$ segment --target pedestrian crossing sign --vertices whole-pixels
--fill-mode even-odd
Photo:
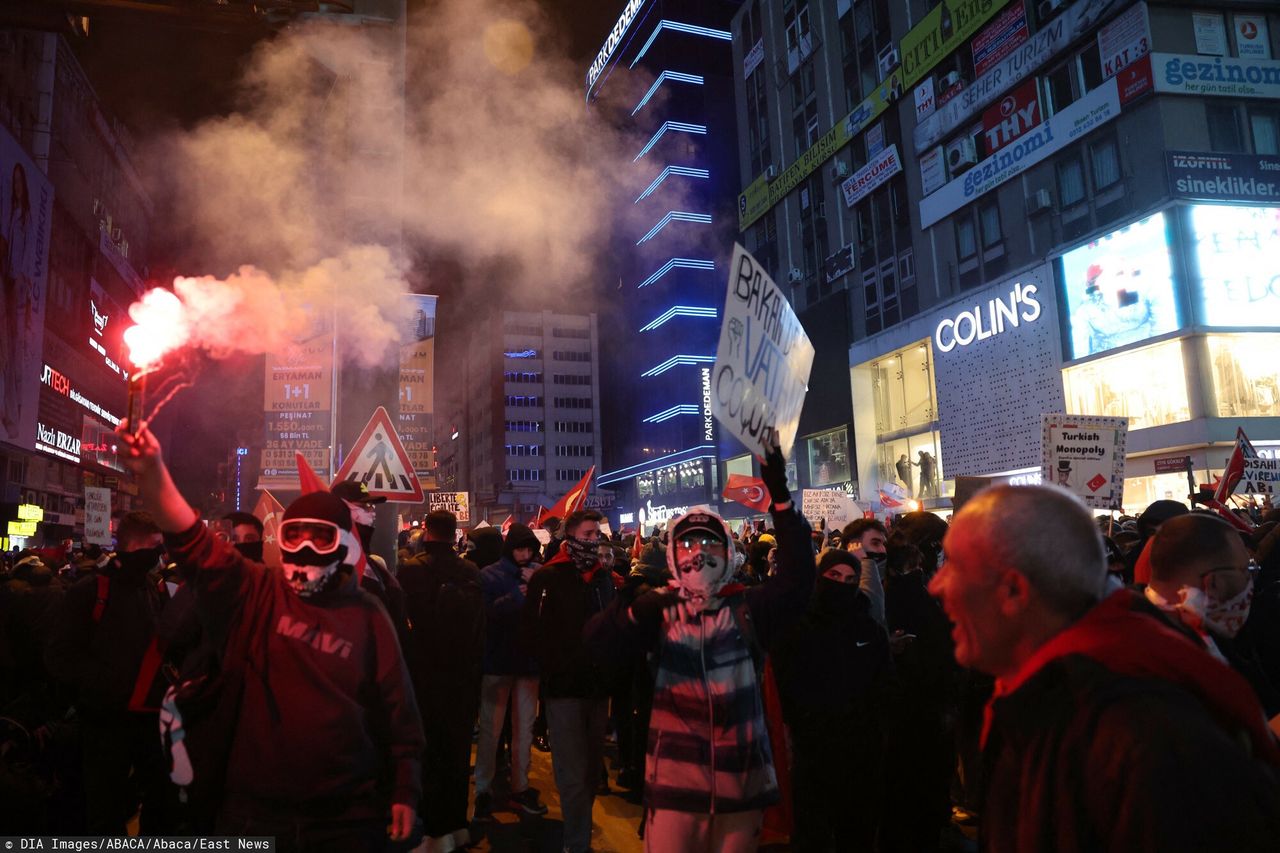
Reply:
[[[425,498],[424,491],[386,409],[379,406],[344,460],[333,483],[345,480],[364,482],[371,496],[381,496],[392,502],[421,503]]]

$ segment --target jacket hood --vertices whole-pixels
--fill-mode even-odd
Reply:
[[[529,527],[520,523],[513,523],[508,529],[502,551],[502,556],[511,558],[515,549],[523,547],[529,547],[534,549],[535,553],[539,551],[541,546],[537,538]]]
[[[504,552],[504,545],[500,531],[492,526],[469,530],[466,537],[474,543],[474,551],[466,557],[478,566],[486,566],[498,561]]]
[[[1199,648],[1191,640],[1153,615],[1136,609],[1150,607],[1141,596],[1127,590],[1116,591],[1038,649],[1015,675],[997,681],[995,693],[986,708],[981,740],[985,746],[993,714],[993,704],[1004,696],[1009,696],[1050,663],[1075,654],[1089,657],[1118,675],[1158,679],[1176,684],[1194,695],[1229,734],[1245,733],[1253,754],[1275,767],[1280,767],[1280,746],[1268,728],[1266,719],[1251,686],[1241,675]]]

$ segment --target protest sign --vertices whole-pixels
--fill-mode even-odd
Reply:
[[[834,489],[803,489],[802,494],[802,513],[809,522],[816,527],[819,521],[825,521],[825,530],[840,530],[851,521],[862,516],[862,510],[845,491]]]
[[[723,319],[712,380],[712,404],[714,416],[751,451],[763,457],[776,442],[785,456],[789,454],[795,439],[815,350],[788,301],[769,275],[744,248],[736,243],[728,281]]]
[[[427,493],[429,511],[445,510],[454,514],[459,524],[469,524],[470,520],[469,503],[469,492],[454,492],[434,491]]]
[[[1043,419],[1042,481],[1060,486],[1081,498],[1087,507],[1094,509],[1119,509],[1122,503],[1128,418],[1046,414]]]
[[[1243,472],[1237,492],[1245,494],[1275,494],[1275,484],[1280,481],[1280,460],[1261,458],[1256,457],[1243,459]]]
[[[111,490],[107,488],[85,486],[84,543],[109,547],[112,543],[110,526],[111,510]]]

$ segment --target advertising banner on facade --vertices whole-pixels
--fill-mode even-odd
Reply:
[[[1043,446],[1042,475],[1044,483],[1053,483],[1075,494],[1091,509],[1120,509],[1122,505],[1128,424],[1127,418],[1045,414],[1043,420]]]
[[[1027,131],[1040,124],[1043,117],[1039,107],[1038,92],[1036,81],[1027,81],[983,112],[982,118],[983,134],[986,154],[992,154],[1018,139]]]
[[[37,410],[40,393],[50,231],[54,192],[51,184],[12,135],[0,125],[0,284],[3,300],[0,315],[0,440],[31,451],[37,445]]]
[[[839,121],[812,146],[798,156],[795,161],[772,180],[765,174],[758,176],[740,195],[738,200],[739,230],[743,231],[777,204],[800,183],[863,131],[895,101],[902,95],[901,66],[895,70],[850,113]]]
[[[981,76],[1006,57],[1028,39],[1028,30],[1023,3],[1016,3],[1002,13],[976,36],[971,45],[975,76]]]
[[[715,417],[752,452],[763,457],[777,442],[785,456],[789,456],[795,439],[815,351],[791,305],[766,272],[742,246],[735,244],[728,282],[722,325],[712,379],[712,404]]]
[[[402,333],[399,372],[399,400],[397,429],[412,466],[426,490],[435,487],[433,412],[435,329],[437,298],[431,295],[405,295],[405,326]]]
[[[1280,327],[1280,276],[1275,261],[1275,244],[1280,231],[1280,207],[1254,207],[1211,205],[1192,205],[1190,211],[1194,251],[1199,270],[1199,294],[1200,324],[1226,327],[1237,326]]]
[[[913,132],[913,143],[917,154],[939,142],[974,115],[1038,69],[1113,11],[1122,7],[1128,0],[1103,0],[1099,2],[1078,0],[1071,7],[1048,22],[1027,41],[985,73],[981,74],[958,95],[916,126]]]
[[[1280,61],[1161,53],[1152,53],[1152,60],[1155,76],[1155,90],[1159,93],[1166,93],[1241,98],[1280,99]]]
[[[1120,114],[1120,104],[1117,85],[1114,78],[1105,82],[1004,149],[990,156],[959,177],[951,181],[919,203],[922,228],[926,228],[1063,148],[1073,143]]]
[[[760,38],[744,58],[744,78],[749,78],[754,71],[761,63],[764,57],[764,45],[763,38]]]
[[[1146,3],[1138,2],[1100,30],[1097,38],[1104,77],[1110,77],[1150,52],[1151,42]]]
[[[944,0],[923,16],[921,21],[904,36],[899,45],[903,75],[903,86],[912,87],[929,71],[966,41],[1007,4],[1010,0]]]
[[[110,488],[85,486],[84,543],[110,548],[112,542],[110,523],[112,510],[111,503],[111,492]]]
[[[938,146],[919,157],[919,167],[921,175],[922,189],[922,195],[927,196],[946,184],[946,172],[942,146]]]
[[[265,355],[264,408],[264,442],[260,467],[259,489],[288,490],[299,488],[295,453],[302,452],[318,477],[327,482],[331,477],[333,358],[334,339],[332,329],[326,325],[314,331],[312,335],[280,352]]]
[[[1227,54],[1227,40],[1224,20],[1221,12],[1211,12],[1207,13],[1192,13],[1192,19],[1197,54],[1221,56]]]
[[[855,519],[863,517],[863,511],[859,506],[844,490],[828,489],[803,489],[801,507],[804,516],[816,529],[822,521],[824,530],[839,530]]]
[[[1175,196],[1192,199],[1273,203],[1280,202],[1280,155],[1264,155],[1166,151],[1166,164],[1170,188]]]
[[[875,156],[864,166],[843,182],[841,186],[848,207],[852,207],[895,175],[903,170],[896,145],[890,145]]]
[[[913,94],[915,107],[916,121],[918,122],[933,114],[936,108],[935,84],[933,77],[928,77],[916,87]]]
[[[1247,59],[1271,59],[1268,24],[1264,15],[1253,15],[1233,14],[1233,20],[1238,56]]]
[[[451,512],[455,515],[459,524],[465,525],[470,523],[469,492],[451,492],[433,491],[427,493],[429,511],[444,510]]]
[[[1100,353],[1172,331],[1177,327],[1177,308],[1173,285],[1173,273],[1165,215],[1158,213],[1098,238],[1062,255],[1062,285],[1068,313],[1068,328],[1072,359]]]

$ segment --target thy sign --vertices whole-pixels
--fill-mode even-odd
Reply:
[[[983,115],[984,136],[988,154],[994,153],[1020,137],[1023,133],[1039,124],[1042,118],[1036,93],[1036,84],[1033,80],[1002,98],[999,102],[986,110]]]

